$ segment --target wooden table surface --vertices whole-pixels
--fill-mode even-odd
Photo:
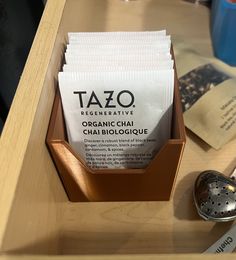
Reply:
[[[211,148],[193,134],[187,131],[187,140],[173,196],[169,202],[76,203],[68,202],[44,144],[53,96],[53,91],[48,89],[47,81],[50,76],[52,60],[51,55],[65,1],[61,0],[48,0],[46,11],[43,18],[28,60],[3,132],[0,141],[0,172],[1,176],[0,187],[0,243],[2,251],[25,254],[79,254],[81,259],[128,259],[130,253],[133,259],[190,259],[189,255],[182,256],[177,254],[195,253],[200,254],[223,233],[229,228],[230,223],[219,223],[205,222],[198,217],[193,203],[192,192],[195,179],[201,171],[208,169],[215,169],[229,175],[236,165],[236,139],[230,142],[218,151]],[[177,71],[183,72],[184,63],[182,54],[192,51],[205,57],[212,58],[212,52],[209,28],[209,9],[200,5],[196,6],[180,0],[139,0],[135,1],[107,0],[67,0],[66,7],[68,23],[73,23],[73,17],[77,17],[78,23],[74,28],[78,30],[106,30],[152,30],[166,28],[171,35],[176,56]],[[209,256],[204,259],[208,259],[227,258],[222,256]],[[191,255],[191,259],[199,259],[203,255]],[[59,259],[56,256],[48,259]],[[9,259],[3,255],[2,259]],[[161,255],[169,253],[174,255]],[[92,255],[87,257],[82,255]]]

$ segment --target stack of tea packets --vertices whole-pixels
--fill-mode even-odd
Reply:
[[[66,48],[65,57],[66,64],[63,65],[63,71],[59,73],[59,85],[67,131],[68,141],[74,150],[85,164],[92,168],[145,168],[170,137],[174,86],[174,76],[173,61],[170,50],[171,44],[170,36],[166,35],[166,31],[128,32],[94,32],[68,33],[69,42]]]

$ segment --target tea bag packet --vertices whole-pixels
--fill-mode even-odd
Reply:
[[[163,49],[170,48],[171,42],[169,39],[164,39],[166,38],[161,39],[155,38],[151,39],[148,41],[145,39],[141,38],[136,40],[130,39],[131,40],[127,39],[126,41],[118,41],[120,42],[114,41],[109,41],[104,43],[103,41],[93,41],[86,43],[71,42],[67,47],[68,50],[74,49],[79,46],[95,47],[99,46],[100,48],[104,45],[108,47],[109,48],[114,48],[114,45],[118,47],[118,48],[122,48],[123,45],[132,46],[134,46],[134,48],[139,48],[143,46],[143,45],[148,46],[150,46],[150,48],[155,48],[155,46],[161,49]]]
[[[166,30],[161,30],[157,31],[122,31],[104,32],[68,32],[68,36],[69,42],[73,39],[77,39],[78,41],[78,37],[82,37],[85,38],[85,37],[89,38],[93,37],[100,38],[105,37],[103,38],[112,37],[133,37],[137,36],[139,37],[143,35],[144,36],[151,36],[153,35],[166,36]]]
[[[166,55],[169,55],[170,44],[165,42],[164,43],[144,44],[131,44],[129,45],[124,43],[116,44],[116,53],[119,54],[134,54],[141,51],[142,52],[153,53],[158,54],[158,53],[162,54],[165,52]],[[68,44],[66,47],[66,53],[71,53],[87,55],[98,55],[102,53],[105,53],[105,55],[109,55],[114,54],[114,46],[110,44],[93,44],[88,45],[84,44]]]
[[[117,59],[115,58],[112,60],[107,59],[103,60],[99,59],[91,60],[73,59],[73,56],[70,60],[69,58],[67,65],[72,69],[73,72],[76,68],[76,71],[100,71],[105,69],[103,68],[107,68],[109,70],[125,70],[123,69],[131,70],[135,70],[137,69],[140,70],[143,68],[144,71],[147,68],[152,69],[156,68],[157,69],[169,69],[173,68],[173,60],[147,60],[139,59],[138,57],[135,59]]]
[[[84,70],[84,66],[87,67],[98,67],[98,69],[101,67],[110,67],[115,66],[115,68],[131,66],[137,65],[137,67],[147,67],[151,66],[161,68],[159,69],[173,68],[173,61],[170,54],[170,49],[165,53],[158,53],[155,51],[144,51],[141,47],[136,53],[128,52],[129,51],[116,52],[108,53],[106,50],[97,52],[96,54],[92,53],[86,53],[86,55],[80,51],[80,53],[74,52],[65,52],[65,60],[67,65],[73,65],[77,66],[77,69],[81,68],[81,70]]]
[[[77,70],[81,69],[83,72],[88,66],[93,70],[92,66],[98,69],[102,67],[120,69],[118,68],[134,69],[135,65],[138,68],[146,68],[151,67],[153,68],[158,67],[158,69],[164,69],[173,68],[173,62],[169,49],[169,53],[158,53],[151,51],[146,52],[141,49],[135,53],[123,52],[116,53],[118,52],[108,54],[106,50],[101,52],[96,53],[96,55],[89,53],[86,56],[82,53],[75,53],[73,52],[65,53],[65,59],[66,63],[64,67],[68,66],[69,67],[76,66]]]
[[[152,52],[149,53],[140,51],[140,52],[132,54],[128,53],[122,53],[124,54],[113,52],[114,53],[109,55],[106,53],[102,53],[99,55],[93,55],[89,54],[85,56],[80,54],[74,53],[65,53],[65,60],[67,64],[72,63],[79,63],[104,62],[133,62],[136,60],[140,62],[159,63],[163,61],[168,61],[172,60],[170,56],[168,55],[162,55],[158,53]]]
[[[124,63],[112,64],[113,63],[105,64],[94,63],[88,64],[64,64],[63,67],[63,71],[66,72],[78,72],[76,71],[82,72],[91,71],[89,72],[104,71],[110,72],[119,71],[144,71],[157,70],[161,70],[172,69],[173,67],[173,61],[167,61],[160,64],[146,64],[145,66],[141,63],[132,63],[122,64]]]
[[[114,45],[104,44],[96,44],[92,45],[82,44],[84,45],[78,44],[68,44],[66,48],[66,54],[71,54],[79,56],[81,55],[85,56],[102,55],[108,56],[106,55],[115,55],[113,54],[120,55],[129,55],[141,53],[144,55],[149,54],[149,55],[155,53],[155,55],[164,56],[170,56],[170,44],[165,43],[161,44],[155,44],[157,43],[151,44],[132,44],[128,45],[123,43],[121,44],[116,44],[115,47],[115,53],[114,50]]]
[[[89,73],[77,72],[63,72],[59,73],[59,84],[67,129],[70,144],[86,163],[89,166],[93,168],[145,168],[153,158],[158,150],[163,146],[170,136],[171,113],[170,113],[173,97],[173,88],[174,74],[173,70],[138,72],[93,72]]]
[[[221,147],[232,139],[236,137],[236,79],[229,79],[214,87],[209,91],[202,97],[184,114],[184,118],[186,122],[186,126],[191,129],[205,141],[214,148],[217,149],[221,148]]]
[[[90,44],[100,44],[100,43],[104,44],[104,42],[107,44],[119,44],[120,42],[131,43],[136,43],[141,44],[140,40],[145,40],[145,42],[150,42],[155,41],[158,39],[165,39],[170,40],[170,36],[166,35],[166,30],[161,30],[163,31],[157,31],[135,32],[105,32],[101,33],[91,32],[80,32],[74,33],[72,32],[68,33],[68,35],[69,43]]]
[[[187,128],[188,128],[212,147],[216,149],[219,149],[231,140],[236,137],[236,79],[231,70],[227,65],[214,58],[211,59],[203,58],[195,53],[187,51],[179,54],[181,58],[178,64],[178,74],[180,75],[179,82],[182,99],[182,105],[184,113],[184,122]],[[182,65],[181,60],[185,60]]]
[[[165,30],[153,32],[120,32],[98,33],[68,33],[69,43],[66,49],[65,58],[66,64],[63,65],[63,71],[59,73],[59,84],[68,138],[69,143],[85,164],[92,168],[145,168],[170,137],[171,127],[174,80],[173,60],[170,51],[170,37]]]

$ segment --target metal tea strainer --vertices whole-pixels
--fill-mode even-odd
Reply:
[[[208,170],[201,173],[198,177],[195,182],[194,191],[194,201],[198,212],[200,216],[206,220],[209,220],[219,222],[231,221],[236,219],[236,181],[234,181],[236,174],[236,168],[229,178],[217,171],[212,170]],[[228,231],[206,250],[202,253],[228,253],[233,252],[236,246],[236,225],[233,225]]]
[[[196,180],[194,188],[194,201],[198,212],[200,216],[206,220],[209,220],[219,222],[230,221],[236,219],[236,182],[231,178],[225,176],[219,172],[212,170],[208,170],[201,173]]]

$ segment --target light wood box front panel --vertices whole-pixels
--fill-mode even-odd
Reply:
[[[219,152],[212,150],[195,137],[189,134],[184,154],[172,199],[168,202],[135,202],[69,203],[45,144],[45,140],[57,82],[57,74],[60,69],[68,31],[89,31],[156,30],[166,28],[172,37],[178,65],[178,52],[183,43],[195,44],[201,54],[211,55],[210,41],[208,24],[209,14],[208,9],[202,6],[197,7],[179,0],[139,0],[135,1],[109,0],[48,0],[45,11],[36,36],[2,135],[0,141],[0,247],[2,253],[16,255],[10,259],[18,259],[18,255],[36,255],[41,259],[48,255],[76,255],[73,259],[197,259],[201,258],[210,259],[221,257],[200,255],[204,250],[229,228],[230,223],[218,224],[201,221],[195,211],[192,198],[192,185],[200,170],[211,168],[229,173],[236,163],[234,156],[236,148],[236,142],[232,141]],[[2,259],[9,259],[3,255]],[[50,257],[57,260],[57,256]],[[35,259],[30,256],[26,259]]]

